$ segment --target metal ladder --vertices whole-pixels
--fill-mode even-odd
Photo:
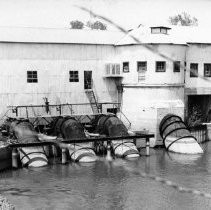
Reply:
[[[100,111],[96,98],[93,90],[91,89],[87,90],[85,90],[87,96],[89,100],[93,113],[96,114],[100,113]]]

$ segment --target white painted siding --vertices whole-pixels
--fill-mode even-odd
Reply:
[[[146,80],[142,83],[149,84],[179,84],[184,83],[184,68],[181,68],[179,72],[173,72],[173,60],[177,61],[181,62],[182,67],[184,67],[185,57],[186,46],[182,45],[175,45],[160,44],[155,45],[147,45],[155,51],[150,50],[144,45],[120,46],[119,46],[117,50],[119,58],[121,62],[128,61],[130,66],[130,73],[123,73],[124,77],[123,84],[138,84],[137,61],[147,61],[147,65]],[[155,61],[166,61],[166,72],[155,72]],[[161,56],[164,55],[172,60],[166,59]]]
[[[104,74],[105,67],[105,63],[110,62],[114,57],[115,52],[113,46],[103,45],[87,45],[65,44],[38,44],[6,43],[1,43],[0,46],[0,104],[2,108],[8,105],[17,105],[44,104],[43,97],[48,97],[50,104],[61,103],[87,103],[88,101],[84,89],[84,71],[89,70],[93,72],[94,89],[98,98],[99,102],[117,102],[117,93],[115,84],[113,80],[105,80],[102,75]],[[38,72],[38,83],[27,83],[27,70],[36,71]],[[79,71],[79,82],[69,82],[69,71]]]
[[[157,126],[157,108],[161,108],[165,108],[165,101],[174,101],[178,100],[184,103],[184,88],[182,87],[137,87],[139,88],[133,87],[124,88],[123,100],[122,105],[122,110],[132,123],[132,130],[143,130],[145,129],[151,132],[155,133],[155,126]],[[185,113],[180,113],[181,117]],[[163,107],[162,106],[163,103]]]
[[[211,63],[211,44],[189,44],[189,46],[187,49],[186,61],[187,61],[186,81],[186,88],[189,89],[188,92],[188,94],[194,92],[192,93],[199,94],[210,94],[211,88],[211,78],[209,77],[204,77],[204,63]],[[190,63],[198,63],[198,73],[199,77],[190,77]]]
[[[160,123],[164,116],[170,113],[173,113],[182,117],[184,117],[184,87],[165,87],[159,86],[161,87],[134,87],[128,88],[130,87],[124,89],[123,99],[122,110],[128,118],[132,124],[131,129],[137,131],[135,130],[142,131],[147,131],[155,135],[154,141],[152,138],[150,146],[158,145],[162,145],[163,143],[162,139],[161,139],[159,131],[159,127]]]

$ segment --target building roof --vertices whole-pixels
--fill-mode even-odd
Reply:
[[[137,28],[132,30],[127,33],[120,32],[116,31],[112,31],[90,30],[85,29],[81,30],[65,28],[57,29],[59,28],[41,28],[19,27],[0,27],[0,42],[6,42],[33,43],[56,43],[83,44],[90,44],[111,45],[115,45],[119,46],[123,45],[146,44],[176,44],[185,45],[188,43],[202,43],[211,44],[211,29],[198,27],[182,26],[171,26],[171,29],[168,34],[158,33],[151,34],[151,28],[156,28],[160,27],[165,28],[169,28],[162,26],[156,26],[150,27],[141,25]]]
[[[170,33],[166,34],[160,33],[151,33],[151,27],[140,26],[139,28],[135,29],[130,32],[118,42],[115,44],[119,45],[123,45],[140,44],[179,44],[186,45],[186,41],[184,35],[174,34]],[[158,27],[152,27],[155,28],[160,28]]]
[[[150,27],[151,29],[155,28],[159,28],[172,29],[170,27],[162,26],[154,26]]]
[[[158,33],[156,34],[151,32],[150,28],[162,28],[165,26],[161,26],[149,27],[141,26],[131,31],[119,41],[115,44],[120,45],[142,44],[182,44],[182,45],[190,43],[196,43],[211,44],[211,29],[207,28],[192,26],[172,26],[171,25],[171,29],[168,33],[169,34]],[[169,29],[170,29],[169,27],[164,27]]]
[[[41,28],[19,27],[0,27],[0,42],[10,42],[33,43],[57,43],[90,44],[94,44],[113,45],[120,39],[125,35],[121,32],[113,31],[91,30],[87,30],[85,29],[81,30],[65,28],[60,29],[50,28]]]
[[[206,27],[207,28],[201,27],[177,27],[176,29],[175,27],[175,32],[177,29],[177,33],[181,33],[185,34],[187,44],[188,43],[196,43],[207,44],[211,44],[211,29]]]

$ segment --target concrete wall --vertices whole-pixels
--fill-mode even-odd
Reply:
[[[44,104],[43,97],[47,97],[51,104],[60,103],[87,103],[88,101],[84,91],[84,70],[91,70],[93,73],[94,89],[100,102],[117,102],[117,92],[114,80],[107,80],[103,78],[103,76],[105,69],[105,63],[111,62],[115,56],[115,50],[113,46],[103,45],[86,45],[64,44],[53,44],[11,43],[1,43],[0,46],[0,106],[2,110],[8,105],[17,105]],[[38,83],[27,83],[27,71],[38,71]],[[79,71],[79,82],[69,82],[69,71]]]
[[[169,113],[173,113],[177,114],[183,118],[184,116],[184,87],[176,87],[170,86],[166,87],[162,86],[158,87],[129,87],[125,87],[123,94],[122,110],[131,122],[132,124],[131,130],[147,130],[151,133],[155,133],[156,140],[160,138],[158,134],[158,130],[159,124],[162,119],[165,115]]]

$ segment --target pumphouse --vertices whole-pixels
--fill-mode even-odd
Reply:
[[[207,34],[203,33],[202,29],[194,27],[177,27],[171,28],[163,26],[155,26],[151,27],[141,26],[127,33],[106,31],[65,29],[10,28],[4,27],[0,29],[0,67],[1,71],[0,80],[0,116],[36,117],[46,115],[52,116],[65,115],[90,115],[111,112],[117,114],[124,123],[126,127],[134,131],[139,130],[155,134],[156,144],[162,144],[159,128],[160,121],[168,113],[176,114],[183,118],[190,119],[194,111],[201,111],[199,119],[200,122],[208,122],[211,108],[210,82],[211,72],[211,40]],[[201,40],[197,37],[201,33]]]

